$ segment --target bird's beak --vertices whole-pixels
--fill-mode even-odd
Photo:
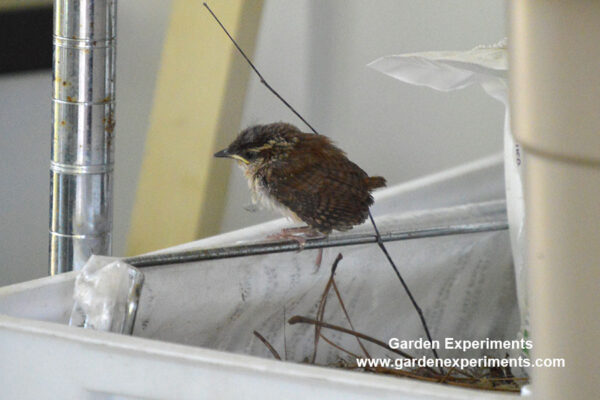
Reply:
[[[231,157],[231,152],[230,154],[227,148],[226,148],[214,154],[214,157],[222,158],[226,158]]]
[[[251,163],[250,162],[242,157],[234,153],[229,152],[228,149],[224,149],[214,154],[214,157],[223,158],[230,158],[235,159],[247,165]]]

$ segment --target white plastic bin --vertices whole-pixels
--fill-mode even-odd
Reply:
[[[330,263],[339,250],[345,255],[336,277],[356,329],[381,337],[392,335],[415,338],[424,336],[416,314],[384,259],[365,260],[366,250],[376,259],[379,253],[374,245],[327,249],[321,270],[314,272],[314,252],[289,253],[161,267],[145,269],[146,278],[133,337],[66,326],[73,304],[72,295],[75,272],[0,288],[0,397],[4,399],[200,399],[237,399],[241,398],[284,399],[500,399],[514,396],[378,375],[274,360],[252,333],[257,328],[283,354],[283,320],[295,314],[310,315],[328,277]],[[434,338],[458,332],[477,338],[492,336],[511,338],[518,330],[519,319],[507,231],[424,240],[437,241],[428,255],[418,254],[422,246],[417,240],[390,244],[390,250],[424,311]],[[419,211],[504,198],[504,185],[501,155],[388,189],[379,193],[373,211],[374,216],[411,212],[418,217]],[[279,220],[258,226],[183,245],[177,248],[213,247],[261,236],[282,226],[284,222]],[[287,325],[286,330],[289,359],[300,361],[313,328]],[[323,343],[319,354],[324,365],[332,360],[332,354]],[[441,268],[439,281],[421,279],[436,268]],[[466,260],[464,268],[455,261],[465,255],[478,258],[478,265]],[[461,241],[465,254],[452,250],[451,240]],[[413,266],[414,259],[439,260],[423,264],[422,270]],[[493,251],[480,255],[478,246],[494,247]],[[335,337],[345,343],[355,343],[353,338]],[[461,289],[467,276],[469,291]],[[444,271],[444,258],[449,258],[448,270]],[[439,304],[443,294],[450,304]],[[372,323],[391,319],[390,324]]]

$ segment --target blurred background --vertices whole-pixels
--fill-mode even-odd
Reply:
[[[475,87],[448,94],[403,84],[366,67],[368,63],[384,55],[433,50],[466,50],[481,44],[492,44],[506,36],[504,0],[362,0],[268,0],[244,1],[208,2],[224,24],[240,35],[262,75],[320,132],[332,138],[367,173],[386,176],[389,186],[502,151],[503,106]],[[114,173],[114,209],[113,254],[119,256],[150,251],[280,217],[267,211],[248,212],[244,207],[250,203],[246,182],[233,162],[209,160],[212,153],[232,139],[241,128],[251,124],[287,121],[308,129],[251,75],[231,44],[198,1],[124,0],[118,2],[117,61],[116,163]],[[0,61],[0,142],[0,286],[45,276],[48,268],[48,200],[51,127],[51,61],[46,64],[12,67]],[[51,17],[51,1],[1,1],[0,11],[0,60],[23,47],[30,36],[18,36],[1,21],[32,18],[32,10]],[[51,32],[39,43],[51,50]],[[225,123],[207,125],[201,122],[217,118]],[[227,94],[213,89],[220,79]],[[214,115],[201,105],[216,104]]]

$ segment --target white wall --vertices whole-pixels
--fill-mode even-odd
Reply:
[[[0,285],[36,278],[44,275],[48,270],[49,176],[50,138],[51,129],[50,118],[51,73],[49,71],[15,75],[0,75]]]
[[[493,44],[505,36],[505,8],[503,0],[366,0],[289,1],[266,1],[254,59],[259,69],[270,83],[321,133],[331,137],[358,164],[369,173],[383,175],[393,184],[466,162],[501,150],[504,107],[477,88],[469,88],[460,92],[444,93],[401,83],[365,67],[370,62],[383,55],[430,50],[467,50],[479,44]],[[309,130],[277,100],[253,76],[245,105],[243,125],[283,120],[298,124],[303,129]],[[225,220],[221,228],[226,231],[273,218],[276,214],[264,211],[249,213],[242,206],[250,202],[246,183],[236,167],[231,180]]]
[[[363,1],[266,0],[255,59],[264,76],[322,133],[331,137],[360,165],[370,174],[381,174],[394,184],[501,150],[503,108],[476,88],[454,93],[441,93],[402,84],[365,67],[368,62],[387,54],[436,49],[469,49],[480,43],[493,43],[504,36],[504,2],[500,0],[393,0]],[[50,150],[50,72],[0,76],[0,285],[41,277],[47,273],[48,228],[48,170]],[[119,2],[117,65],[117,133],[115,176],[114,254],[123,254],[141,161],[162,44],[170,10],[170,0],[129,0]],[[284,120],[302,125],[253,77],[245,103],[243,125]],[[223,232],[276,216],[265,212],[249,213],[242,208],[249,202],[246,185],[236,169],[231,180]]]

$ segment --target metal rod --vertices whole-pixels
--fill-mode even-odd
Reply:
[[[52,128],[50,175],[50,242],[49,269],[51,275],[81,268],[91,254],[109,255],[111,251],[112,211],[112,172],[114,163],[116,15],[116,0],[55,0],[54,4]]]
[[[291,240],[287,241],[267,242],[207,249],[201,249],[153,255],[144,255],[127,258],[123,261],[138,268],[172,264],[177,264],[209,260],[249,256],[293,251],[357,245],[376,243],[377,239],[375,234],[342,234],[334,236],[316,239],[308,239],[302,249],[298,242]],[[388,242],[424,238],[495,231],[508,229],[508,224],[505,218],[498,221],[431,227],[407,231],[395,231],[380,234],[383,242]]]

